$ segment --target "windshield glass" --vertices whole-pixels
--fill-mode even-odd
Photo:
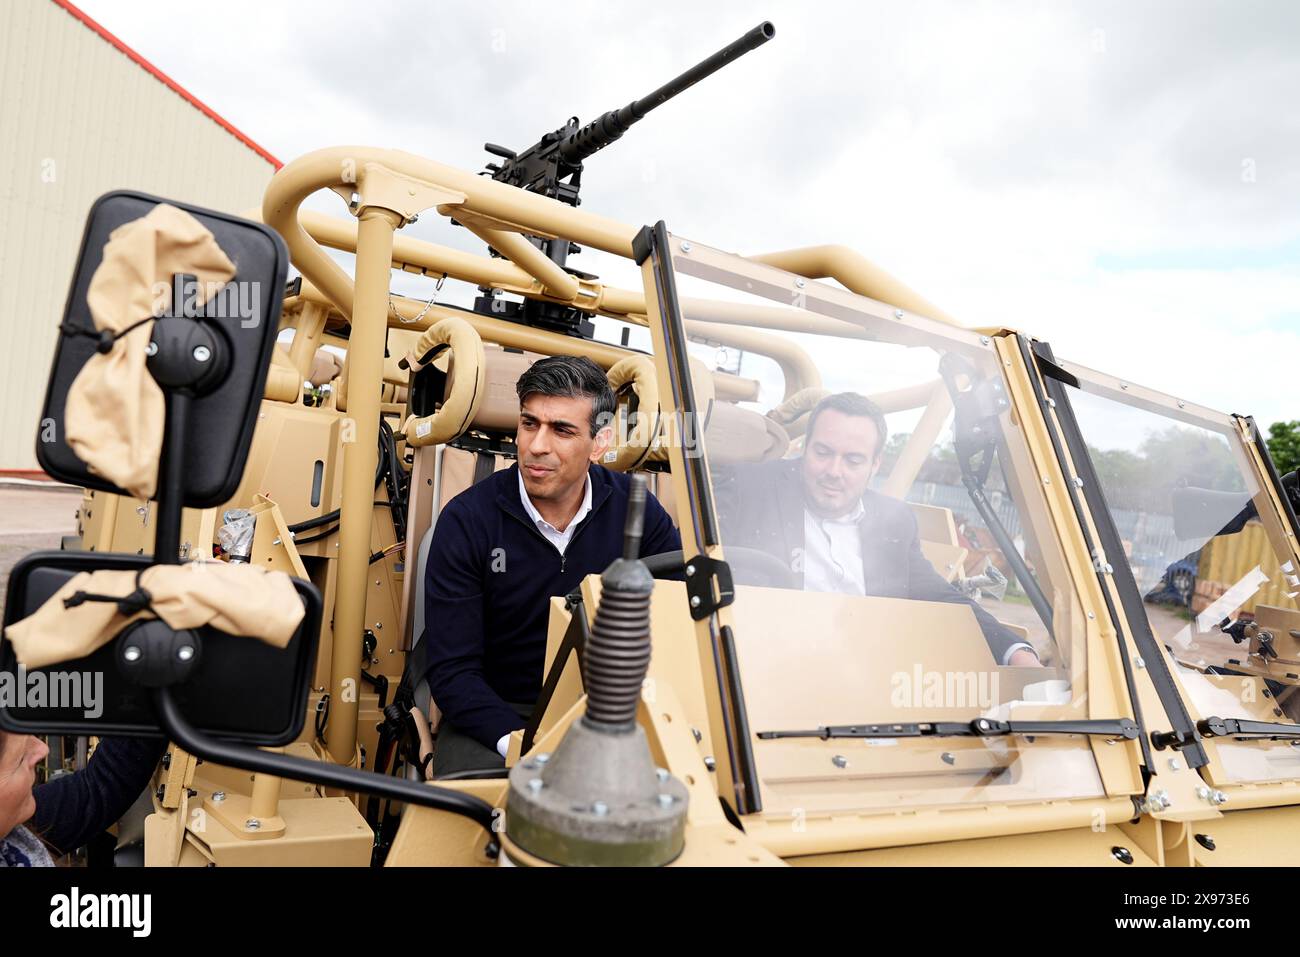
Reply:
[[[1120,717],[1089,712],[1082,617],[1023,436],[1012,414],[996,343],[973,332],[901,312],[845,291],[674,238],[674,266],[720,541],[737,585],[731,618],[764,810],[780,812],[1090,797],[1105,793],[1090,740],[1083,737],[932,737],[820,738],[771,735],[841,725],[969,722],[981,716],[1020,721]]]
[[[1135,577],[1153,634],[1174,657],[1174,670],[1193,718],[1220,717],[1292,724],[1300,717],[1300,615],[1296,601],[1300,580],[1286,555],[1285,532],[1257,478],[1236,425],[1229,417],[1205,410],[1193,412],[1187,404],[1070,364],[1081,388],[1067,388],[1078,424]],[[1288,743],[1224,738],[1206,741],[1217,783],[1293,779],[1300,775],[1300,749]]]

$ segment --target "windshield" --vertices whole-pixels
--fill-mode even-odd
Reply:
[[[1174,671],[1193,719],[1219,717],[1292,724],[1300,717],[1300,615],[1296,601],[1300,580],[1286,554],[1285,533],[1253,469],[1235,420],[1208,410],[1192,411],[1187,404],[1067,363],[1080,385],[1066,390],[1136,581],[1153,634],[1174,658]],[[1293,779],[1300,775],[1300,749],[1290,743],[1222,738],[1206,741],[1213,783]]]
[[[692,502],[696,520],[711,510],[737,587],[730,613],[764,811],[784,812],[1090,797],[1106,793],[1089,738],[1050,735],[994,738],[907,736],[930,722],[969,722],[979,717],[1042,721],[1121,717],[1089,712],[1083,619],[1025,441],[1011,409],[996,341],[702,246],[674,239],[673,261],[713,502]],[[779,735],[864,724],[909,726],[865,738]]]

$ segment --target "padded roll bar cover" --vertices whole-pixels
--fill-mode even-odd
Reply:
[[[474,429],[490,432],[516,434],[520,406],[515,386],[520,378],[534,362],[545,357],[539,353],[513,351],[491,344],[485,344],[484,387],[482,400],[471,424]],[[447,392],[449,397],[452,384],[449,380]]]
[[[689,356],[688,360],[694,392],[695,401],[699,422],[693,435],[698,435],[710,418],[716,395],[713,372],[702,360],[694,356]],[[669,462],[669,447],[664,442],[663,428],[660,437],[646,460],[654,462]],[[679,436],[678,440],[689,436]]]
[[[790,439],[802,437],[806,430],[808,417],[820,401],[831,394],[830,390],[818,387],[808,387],[797,392],[767,412],[767,417],[783,428]]]
[[[479,334],[467,321],[458,317],[447,317],[427,329],[406,356],[413,376],[423,365],[422,358],[447,347],[451,350],[453,362],[452,380],[446,398],[439,409],[430,415],[409,417],[403,427],[403,432],[409,444],[416,448],[446,443],[466,431],[476,416],[485,392],[485,350]]]
[[[190,442],[185,453],[183,505],[194,508],[216,507],[228,501],[238,488],[243,475],[278,331],[289,256],[283,240],[272,228],[227,214],[138,192],[114,191],[97,198],[89,213],[63,317],[65,324],[93,331],[94,325],[86,298],[92,276],[103,259],[103,249],[113,229],[146,215],[164,201],[194,216],[211,233],[237,270],[231,281],[239,305],[257,306],[255,315],[209,318],[232,351],[229,372],[222,385],[192,403],[188,428],[203,440]],[[50,476],[77,486],[123,495],[127,492],[91,471],[65,442],[64,415],[68,390],[83,366],[97,352],[93,338],[63,335],[58,338],[40,421],[52,423],[53,429],[37,429],[36,460]]]
[[[611,470],[623,472],[636,468],[647,460],[660,431],[661,411],[654,363],[648,356],[635,355],[622,358],[609,369],[607,376],[611,387],[616,394],[630,390],[637,398],[635,425],[627,432],[623,445],[611,445],[600,463]]]
[[[760,462],[783,458],[791,442],[783,427],[771,418],[726,402],[715,402],[704,435],[710,459],[719,463]]]

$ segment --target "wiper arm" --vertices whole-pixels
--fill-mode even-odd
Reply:
[[[1256,736],[1261,740],[1300,740],[1300,725],[1227,718],[1212,716],[1197,722],[1197,730],[1206,738],[1245,735]]]
[[[1083,735],[1132,740],[1139,738],[1138,725],[1131,719],[1020,721],[1003,721],[982,717],[966,722],[940,722],[869,724],[824,726],[813,729],[765,731],[757,734],[758,738],[765,740],[789,738],[816,738],[824,740],[840,738],[962,737],[990,737],[1016,735]],[[1282,727],[1295,727],[1300,738],[1300,726],[1277,726]]]

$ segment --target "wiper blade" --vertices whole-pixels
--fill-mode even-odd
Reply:
[[[1300,725],[1227,718],[1212,716],[1197,722],[1197,729],[1205,738],[1247,735],[1254,736],[1260,740],[1300,740]]]
[[[870,724],[824,726],[813,729],[765,731],[756,736],[764,740],[791,738],[815,738],[826,740],[837,738],[970,737],[989,737],[1019,735],[1083,735],[1132,740],[1139,738],[1138,725],[1130,719],[1023,721],[1003,721],[982,717],[966,722],[937,722]],[[1297,733],[1300,738],[1300,727],[1296,727]]]

